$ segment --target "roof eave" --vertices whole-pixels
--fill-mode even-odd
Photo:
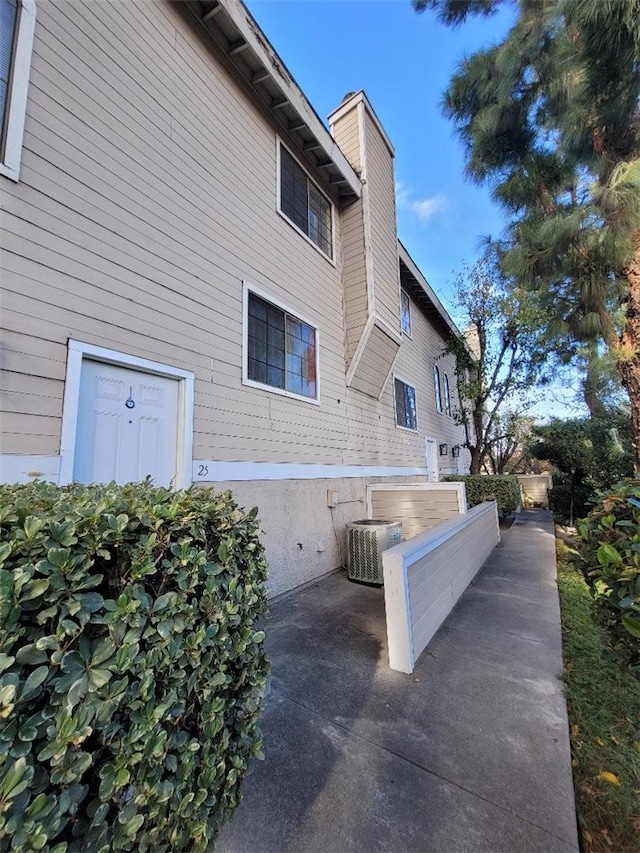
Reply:
[[[241,0],[188,0],[191,9],[240,74],[251,87],[278,124],[299,142],[300,146],[324,173],[329,183],[334,185],[340,198],[359,198],[362,191],[362,182],[272,46]]]
[[[441,332],[452,335],[463,343],[469,355],[474,357],[467,344],[462,333],[445,309],[437,295],[407,251],[402,242],[398,239],[398,254],[399,260],[405,267],[410,277],[414,289],[430,306],[440,327]]]

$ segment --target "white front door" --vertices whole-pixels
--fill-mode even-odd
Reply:
[[[436,439],[432,438],[426,438],[426,464],[428,479],[431,482],[437,482],[439,478],[438,449]]]
[[[171,486],[176,482],[177,464],[179,380],[91,360],[83,359],[81,370],[77,428],[73,470],[73,479],[83,483],[116,481],[122,483],[142,480],[149,475],[156,485]]]

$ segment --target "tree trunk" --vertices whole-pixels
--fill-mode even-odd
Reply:
[[[583,399],[589,411],[590,417],[593,419],[601,417],[605,414],[605,407],[598,397],[598,391],[597,382],[594,376],[593,360],[596,356],[590,355],[585,377],[583,383]]]
[[[479,405],[475,399],[472,414],[472,427],[475,438],[475,445],[469,447],[471,453],[470,474],[480,474],[482,465],[486,456],[487,448],[484,429],[484,420],[485,414],[484,409],[484,405]]]
[[[475,475],[480,474],[480,468],[482,460],[481,453],[481,448],[479,444],[469,448],[471,453],[470,470],[470,474]]]
[[[622,270],[621,277],[626,284],[625,327],[620,339],[620,370],[622,384],[629,396],[631,412],[632,432],[634,447],[634,464],[636,477],[640,475],[640,230],[634,233],[634,256],[630,263]]]

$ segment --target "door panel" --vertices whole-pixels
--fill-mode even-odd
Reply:
[[[82,364],[74,465],[74,479],[85,483],[115,481],[119,483],[138,481],[150,475],[156,485],[170,486],[176,480],[177,458],[179,380],[85,359]]]
[[[435,482],[439,481],[439,470],[438,451],[436,439],[427,437],[425,440],[426,464],[428,479],[431,482]]]
[[[91,481],[108,482],[117,478],[117,462],[120,456],[120,438],[122,430],[121,416],[118,412],[98,411],[93,411],[93,441],[91,445],[91,452],[93,464],[92,470],[93,476]]]

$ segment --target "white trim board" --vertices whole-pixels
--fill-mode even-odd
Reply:
[[[327,479],[385,477],[401,477],[426,476],[426,468],[394,466],[350,466],[290,463],[232,462],[193,460],[191,464],[193,473],[192,479],[194,483],[199,482],[205,483],[262,480]],[[7,454],[0,454],[0,482],[28,482],[37,478],[63,484],[59,478],[61,456],[27,456]],[[384,488],[388,489],[393,486],[380,484]],[[410,488],[416,488],[419,484],[412,484]],[[397,488],[407,488],[403,484]]]
[[[60,456],[50,456],[2,454],[0,458],[0,483],[27,483],[37,479],[58,484],[60,465]]]
[[[36,7],[35,0],[21,0],[18,7],[17,35],[7,94],[6,135],[3,155],[0,159],[0,174],[16,182],[19,180],[31,61],[36,15]]]
[[[175,488],[188,488],[191,482],[193,442],[194,373],[185,370],[139,357],[69,339],[63,408],[61,446],[58,485],[65,485],[72,482],[73,476],[81,373],[83,359],[89,359],[180,380],[177,464],[178,471]]]
[[[193,460],[193,482],[218,482],[299,479],[327,479],[408,476],[426,476],[426,468],[410,467],[306,464],[300,463],[236,462],[228,462],[212,460]]]

